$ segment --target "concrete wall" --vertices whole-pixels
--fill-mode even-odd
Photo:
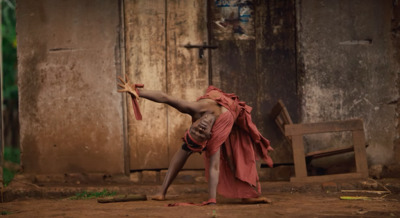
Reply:
[[[366,138],[369,144],[367,151],[370,166],[377,164],[386,164],[392,159],[394,150],[394,141],[397,136],[396,102],[398,101],[398,90],[396,84],[400,70],[399,64],[394,55],[394,49],[391,37],[391,21],[393,13],[393,0],[378,1],[374,0],[341,0],[335,1],[313,0],[297,0],[298,51],[301,76],[302,92],[302,122],[310,122],[330,120],[339,120],[351,118],[363,118],[366,132]],[[315,141],[327,141],[331,136],[324,136]],[[311,142],[311,148],[316,144]]]
[[[116,92],[116,74],[121,71],[119,46],[120,42],[120,13],[119,2],[114,0],[40,0],[36,1],[20,0],[17,3],[17,26],[19,86],[21,149],[22,147],[22,164],[25,173],[45,174],[70,173],[104,173],[121,174],[125,172],[122,95]]]

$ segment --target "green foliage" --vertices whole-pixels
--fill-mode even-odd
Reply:
[[[4,148],[4,160],[19,164],[20,162],[20,150],[17,148],[6,146]]]
[[[14,100],[18,100],[18,93],[16,80],[17,68],[17,52],[16,29],[16,21],[15,10],[16,0],[0,0],[1,4],[1,17],[2,55],[2,62],[3,84],[3,88],[2,93],[4,100],[12,99]],[[4,160],[18,164],[20,163],[20,153],[19,149],[14,148],[10,147],[4,147]],[[7,186],[14,176],[15,172],[11,169],[3,168],[3,177],[4,185]]]
[[[12,162],[18,164],[20,163],[20,151],[18,148],[10,147],[6,146],[5,148],[4,146],[4,161],[7,161]],[[10,169],[3,167],[3,180],[4,186],[6,186],[10,183],[14,176],[16,172]]]
[[[18,94],[16,81],[17,65],[17,52],[16,29],[15,2],[15,0],[1,0],[2,32],[2,48],[3,60],[2,64],[3,68],[3,99],[18,99]]]
[[[12,180],[15,174],[16,173],[12,171],[7,168],[4,168],[3,166],[3,182],[5,187],[8,186],[8,185]]]
[[[213,218],[216,218],[217,216],[216,210],[213,210],[212,215]]]
[[[0,215],[10,215],[11,213],[12,212],[5,211],[1,211]]]
[[[75,196],[74,196],[69,199],[74,200],[89,199],[102,197],[115,196],[116,194],[116,192],[115,191],[111,192],[106,189],[105,189],[101,192],[90,192],[84,191],[80,193],[76,193]]]

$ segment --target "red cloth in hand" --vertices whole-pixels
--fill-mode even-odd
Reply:
[[[142,116],[140,110],[139,105],[135,96],[133,95],[131,95],[133,108],[136,120],[142,120]],[[136,84],[134,85],[135,90],[139,96],[140,96],[138,88],[143,88],[144,86],[144,84]]]

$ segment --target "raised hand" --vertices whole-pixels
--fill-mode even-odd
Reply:
[[[121,89],[116,90],[121,93],[126,92],[127,92],[132,95],[135,96],[136,99],[139,99],[139,96],[135,90],[134,86],[135,85],[130,83],[127,76],[126,77],[126,81],[125,81],[119,76],[118,75],[119,80],[123,83],[118,83],[118,85]]]

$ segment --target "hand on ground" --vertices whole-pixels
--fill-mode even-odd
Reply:
[[[258,197],[256,198],[244,198],[242,199],[242,203],[247,204],[261,204],[259,203],[267,204],[271,204],[272,202],[273,201],[265,197]]]

